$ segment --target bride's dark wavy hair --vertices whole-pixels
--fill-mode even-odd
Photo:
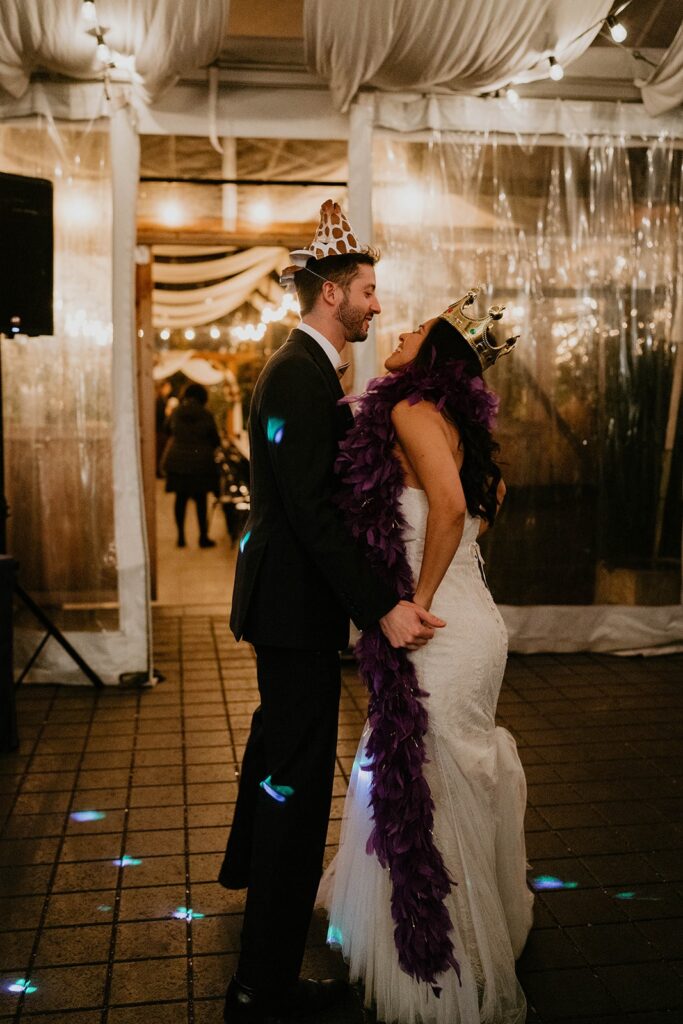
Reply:
[[[496,492],[501,476],[501,471],[495,459],[501,448],[485,425],[461,416],[447,394],[443,412],[459,431],[464,454],[464,460],[460,475],[468,510],[472,516],[481,516],[493,525],[497,509]],[[432,327],[411,364],[412,368],[428,373],[446,367],[449,363],[460,362],[465,363],[465,370],[470,377],[483,377],[483,372],[477,355],[455,327],[439,317]]]

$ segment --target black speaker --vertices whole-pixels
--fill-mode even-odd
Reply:
[[[32,336],[53,334],[53,185],[47,180],[4,173],[0,173],[0,332],[10,335],[20,333]]]

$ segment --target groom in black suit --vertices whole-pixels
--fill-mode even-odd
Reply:
[[[298,979],[322,864],[334,776],[340,684],[339,651],[348,645],[350,617],[361,630],[378,622],[394,647],[425,644],[442,622],[415,605],[404,601],[373,573],[346,529],[334,503],[334,465],[340,441],[354,421],[348,406],[337,404],[344,394],[337,373],[344,344],[365,341],[372,317],[381,311],[375,292],[374,255],[361,251],[335,253],[333,242],[321,259],[311,256],[294,275],[303,321],[268,362],[257,383],[250,412],[251,478],[251,512],[240,544],[230,625],[236,637],[254,644],[261,704],[254,714],[243,762],[235,815],[219,880],[228,889],[248,888],[239,963],[226,995],[225,1019],[229,1024],[274,1022],[292,1015],[313,1018],[342,993],[342,983]],[[322,208],[323,220],[344,216],[331,201]]]

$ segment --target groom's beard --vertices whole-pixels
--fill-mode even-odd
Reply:
[[[372,318],[372,314],[365,311],[360,307],[352,305],[348,298],[344,298],[337,309],[336,315],[344,330],[345,340],[351,343],[367,340],[369,324]]]

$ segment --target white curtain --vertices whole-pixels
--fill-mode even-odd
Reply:
[[[220,52],[229,10],[229,0],[202,0],[201,5],[192,0],[97,0],[97,11],[102,26],[107,28],[106,41],[110,48],[129,59],[123,75],[126,80],[131,76],[136,97],[144,103],[152,102],[183,74],[209,65]],[[0,86],[17,99],[22,97],[28,88],[32,71],[43,68],[74,78],[89,79],[103,75],[103,65],[96,52],[97,42],[87,31],[82,0],[2,0],[0,11]]]
[[[563,64],[569,64],[585,51],[597,34],[612,5],[611,0],[481,0],[475,3],[470,0],[371,0],[305,0],[304,27],[306,58],[310,67],[329,83],[335,106],[345,111],[362,85],[370,85],[380,90],[488,92],[515,82],[526,82],[548,77],[550,54]]]
[[[683,105],[683,24],[682,24],[661,63],[646,82],[641,83],[641,93],[644,105],[649,114],[657,116]]]

